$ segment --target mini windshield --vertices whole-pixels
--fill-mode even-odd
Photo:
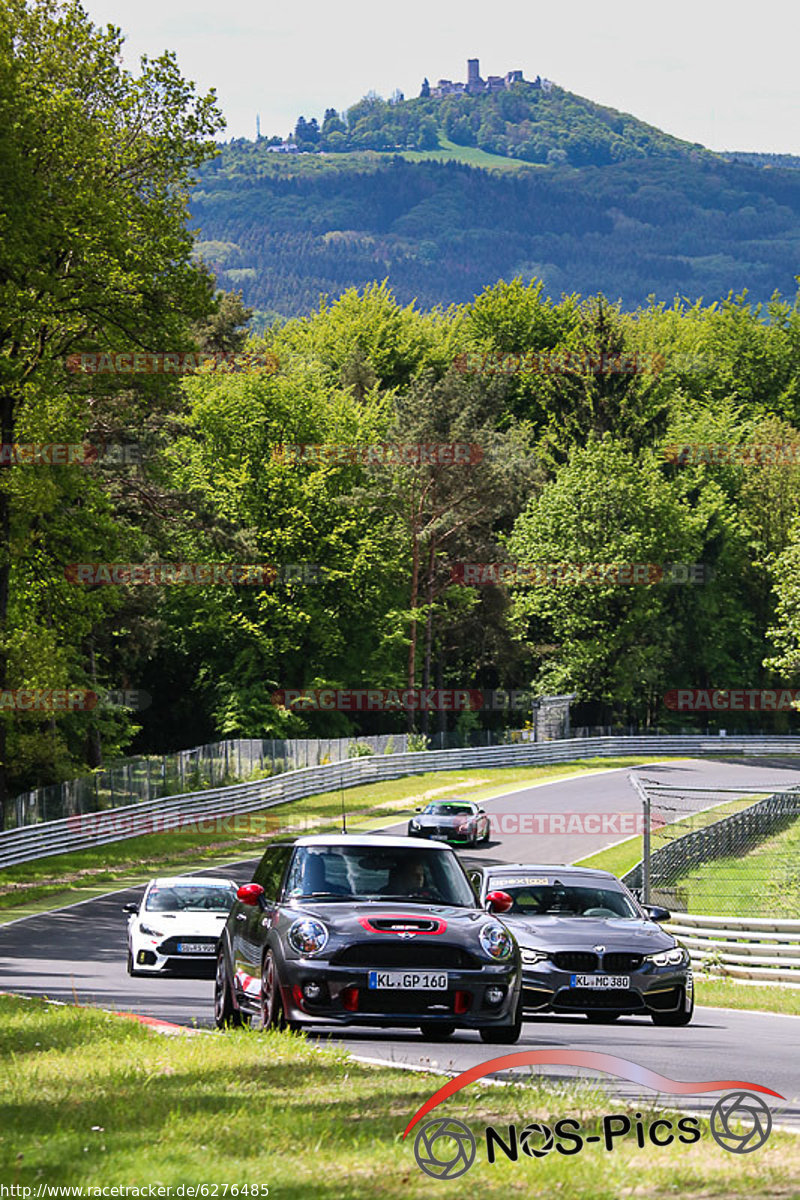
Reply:
[[[150,887],[145,906],[146,911],[209,911],[225,913],[230,910],[236,898],[236,891],[230,885],[211,885],[198,883],[197,885],[181,884]]]
[[[424,811],[427,814],[442,816],[469,816],[472,812],[472,808],[468,805],[442,802],[428,804]]]
[[[514,904],[506,915],[540,916],[545,915],[572,918],[600,917],[605,918],[641,919],[641,915],[623,891],[612,888],[565,884],[537,885],[523,884],[515,887],[510,881],[500,880],[496,882],[490,878],[489,891],[501,890],[513,898]]]
[[[292,861],[286,887],[286,896],[291,899],[317,898],[327,901],[376,900],[415,900],[421,903],[435,903],[465,907],[477,907],[474,894],[454,854],[449,851],[420,852],[417,848],[352,846],[298,847]]]

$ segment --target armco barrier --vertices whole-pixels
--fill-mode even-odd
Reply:
[[[775,984],[788,983],[800,984],[800,920],[768,918],[722,917],[711,915],[680,914],[663,927],[678,938],[690,953],[694,967],[707,967],[712,973],[734,978]]]
[[[141,835],[142,824],[136,827],[136,818],[158,817],[160,823],[170,816],[176,823],[264,810],[318,793],[424,772],[495,767],[536,766],[594,757],[647,756],[657,759],[671,756],[734,755],[800,755],[800,737],[775,737],[636,736],[585,738],[480,748],[411,752],[379,757],[365,757],[287,772],[269,779],[175,796],[10,830],[0,834],[0,868]]]

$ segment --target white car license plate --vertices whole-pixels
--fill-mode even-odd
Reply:
[[[197,954],[204,953],[210,954],[215,952],[216,947],[214,943],[208,943],[182,942],[177,944],[177,949],[179,953],[193,953]]]
[[[570,981],[570,987],[605,989],[627,989],[630,984],[630,976],[594,975],[582,975],[572,974]]]
[[[422,972],[382,971],[373,970],[368,973],[368,988],[373,989],[404,990],[448,990],[448,972]]]
[[[436,833],[431,835],[431,840],[448,841],[449,835],[442,833]]]

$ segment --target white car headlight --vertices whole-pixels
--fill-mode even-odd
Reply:
[[[410,820],[410,828],[416,830],[420,828],[420,822],[415,819]]]
[[[651,962],[657,966],[673,966],[682,965],[688,962],[689,957],[685,950],[681,947],[676,946],[672,949],[645,956],[647,961]]]
[[[163,932],[156,929],[144,922],[140,922],[140,931],[146,935],[159,938],[164,936]]]
[[[479,936],[482,947],[488,956],[497,960],[508,959],[513,951],[513,944],[510,934],[499,924],[486,924],[480,929]]]
[[[537,949],[521,946],[521,957],[523,965],[534,965],[549,958],[549,952],[542,951]]]
[[[295,922],[291,927],[288,933],[288,940],[291,946],[299,953],[306,955],[317,954],[323,949],[327,943],[329,934],[326,926],[319,921],[311,918],[304,918]]]

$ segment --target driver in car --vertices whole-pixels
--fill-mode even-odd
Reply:
[[[422,860],[415,858],[411,858],[394,866],[390,872],[386,886],[381,889],[382,893],[397,895],[419,895],[428,898],[438,898],[438,889],[433,888],[428,884],[426,869]]]

